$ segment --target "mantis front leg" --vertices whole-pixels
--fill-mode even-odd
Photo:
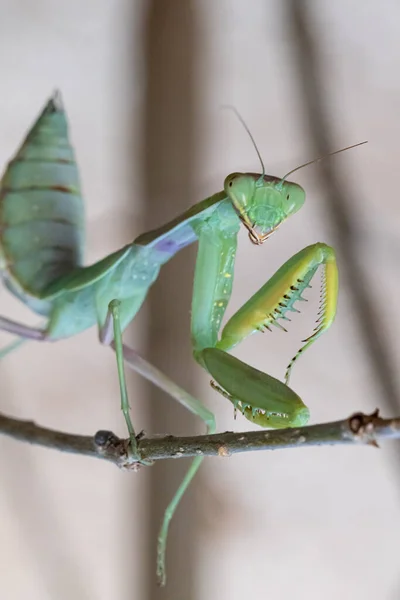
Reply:
[[[316,243],[305,248],[292,257],[246,302],[228,322],[224,328],[217,346],[220,350],[230,350],[248,336],[263,329],[270,329],[271,324],[282,328],[278,320],[287,318],[287,312],[300,312],[293,305],[298,301],[304,300],[302,293],[307,289],[319,266],[323,265],[321,300],[319,315],[316,326],[312,334],[303,341],[305,345],[301,348],[289,364],[285,376],[285,384],[289,382],[292,367],[294,363],[305,350],[323,333],[331,326],[336,314],[338,291],[338,273],[335,252],[331,247],[323,243]]]
[[[251,421],[261,426],[279,428],[305,425],[309,417],[309,411],[297,394],[287,385],[294,362],[333,322],[336,312],[338,285],[338,275],[335,254],[332,248],[323,243],[317,243],[302,250],[286,262],[275,274],[228,322],[224,328],[220,340],[212,347],[204,348],[199,354],[199,360],[219,384],[224,395]],[[293,303],[303,299],[301,295],[307,287],[320,265],[324,265],[321,306],[317,325],[290,363],[286,371],[285,384],[229,355],[226,351],[231,349],[246,337],[265,328],[270,329],[271,324],[282,327],[278,320],[287,318],[286,313],[290,311],[298,312]]]

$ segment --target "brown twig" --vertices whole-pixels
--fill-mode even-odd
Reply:
[[[138,436],[138,447],[143,462],[149,464],[156,460],[197,456],[216,456],[227,457],[239,452],[293,448],[309,446],[360,443],[378,447],[378,440],[400,438],[400,417],[389,419],[380,418],[378,410],[370,415],[357,413],[344,420],[303,427],[277,430],[264,430],[239,433],[227,432],[218,434],[187,437],[166,436],[151,438]],[[17,440],[58,450],[108,460],[121,468],[137,470],[138,464],[128,453],[128,441],[118,437],[110,431],[99,431],[92,437],[65,433],[42,427],[30,421],[20,420],[0,414],[0,434],[4,434]]]

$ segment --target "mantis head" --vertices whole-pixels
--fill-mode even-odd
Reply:
[[[247,173],[235,173],[228,175],[224,183],[224,189],[240,219],[248,231],[250,240],[257,245],[263,244],[289,216],[295,213],[303,206],[305,199],[305,192],[302,187],[297,184],[287,181],[287,177],[299,170],[307,166],[318,162],[327,156],[331,156],[366,143],[363,142],[346,147],[305,163],[291,170],[282,179],[265,175],[265,168],[263,160],[254,138],[244,120],[233,106],[227,107],[234,112],[244,127],[250,138],[257,153],[262,169],[262,175]]]
[[[294,214],[303,206],[305,199],[305,192],[302,187],[297,184],[272,176],[247,173],[234,173],[225,178],[224,189],[240,219],[248,231],[250,240],[256,245],[260,245],[266,241],[290,215]]]

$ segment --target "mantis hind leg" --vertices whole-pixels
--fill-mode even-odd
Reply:
[[[15,350],[16,350],[22,345],[26,342],[29,341],[27,338],[18,338],[18,339],[6,346],[0,350],[0,360],[1,360],[11,353]]]
[[[129,367],[172,397],[188,410],[203,420],[207,427],[207,434],[215,433],[215,419],[213,414],[203,405],[201,401],[193,397],[135,351],[122,343],[121,329],[115,326],[115,317],[119,311],[119,302],[112,301],[110,305],[104,326],[100,329],[100,340],[103,344],[112,346],[117,355],[117,363],[121,358]],[[165,585],[166,579],[165,559],[167,538],[170,523],[180,501],[197,472],[203,460],[204,456],[199,456],[193,460],[184,478],[166,509],[158,537],[157,556],[157,575],[160,585]],[[127,395],[123,395],[126,400],[125,407],[129,413],[129,407]],[[125,393],[126,385],[122,383]],[[126,378],[123,374],[123,383]]]
[[[28,326],[8,319],[4,317],[0,317],[0,330],[19,336],[18,339],[8,345],[0,350],[0,360],[12,352],[17,349],[27,341],[31,340],[42,341],[46,341],[46,332],[41,329]]]
[[[0,330],[16,335],[22,338],[35,340],[40,341],[46,340],[47,335],[45,330],[38,328],[28,326],[11,320],[4,317],[0,317]]]

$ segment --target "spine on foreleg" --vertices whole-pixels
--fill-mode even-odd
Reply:
[[[36,311],[38,300],[46,296],[45,290],[50,283],[73,270],[76,266],[82,264],[84,213],[78,172],[73,150],[69,143],[66,117],[59,96],[55,95],[48,102],[26,137],[17,153],[8,165],[1,181],[0,198],[0,268],[5,283],[12,293],[20,297]]]

